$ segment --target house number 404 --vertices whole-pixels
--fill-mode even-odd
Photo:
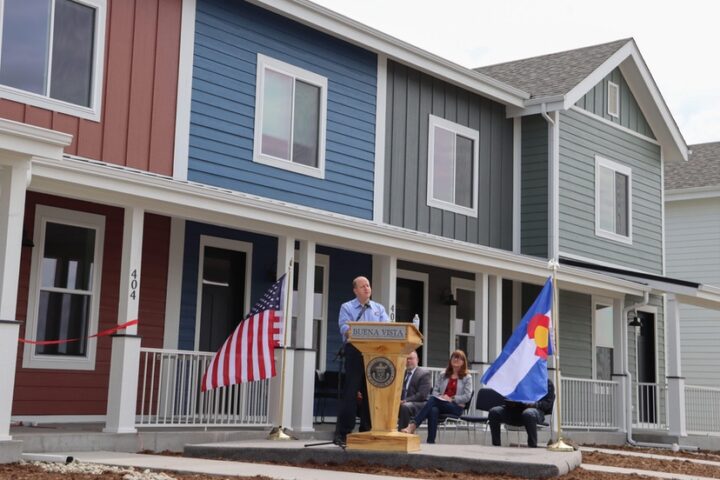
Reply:
[[[136,292],[138,287],[138,278],[137,270],[135,269],[131,272],[130,277],[131,277],[130,284],[130,298],[135,299],[137,294]]]

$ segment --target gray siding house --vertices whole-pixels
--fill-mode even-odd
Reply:
[[[688,279],[716,286],[720,285],[720,142],[690,145],[691,153],[687,164],[665,165],[666,258],[667,273],[674,277]],[[688,384],[720,388],[720,369],[710,367],[720,364],[720,353],[717,347],[717,341],[720,336],[720,311],[689,305],[680,305],[680,313],[682,320],[680,328],[683,372]]]
[[[559,304],[560,366],[563,377],[609,381],[631,377],[634,408],[631,421],[637,426],[668,426],[676,432],[683,432],[682,415],[667,406],[672,390],[683,390],[669,379],[675,372],[674,339],[667,336],[665,294],[675,291],[673,280],[665,277],[663,251],[663,164],[685,162],[688,149],[632,38],[604,44],[479,68],[475,70],[526,91],[532,96],[523,109],[509,108],[508,115],[515,118],[515,136],[521,138],[516,185],[521,188],[516,252],[642,282],[652,279],[653,289],[644,297],[609,298],[596,293],[561,289]],[[524,310],[528,291],[535,291],[537,287],[522,284]],[[628,326],[628,318],[638,317],[641,327]]]

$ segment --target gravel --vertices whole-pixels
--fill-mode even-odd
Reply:
[[[67,464],[59,462],[45,462],[35,461],[29,462],[21,460],[19,464],[33,465],[39,467],[45,471],[65,474],[72,473],[82,473],[100,475],[108,473],[123,474],[123,480],[176,480],[175,477],[170,476],[162,472],[153,472],[147,469],[139,471],[131,467],[120,467],[98,464],[79,462],[75,460]]]

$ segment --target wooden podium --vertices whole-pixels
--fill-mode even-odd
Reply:
[[[406,369],[406,359],[408,354],[422,344],[423,336],[412,323],[355,322],[350,324],[350,331],[348,339],[363,355],[369,401],[372,430],[368,432],[355,433],[347,435],[347,449],[409,452],[420,450],[420,441],[417,435],[398,432],[397,426],[402,386]]]

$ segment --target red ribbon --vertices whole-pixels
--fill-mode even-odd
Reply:
[[[69,343],[79,341],[86,338],[88,339],[110,335],[118,331],[137,324],[139,323],[138,318],[127,322],[86,337],[60,340],[54,340],[34,341],[32,340],[19,338],[18,341],[21,343],[36,345],[52,345]]]

